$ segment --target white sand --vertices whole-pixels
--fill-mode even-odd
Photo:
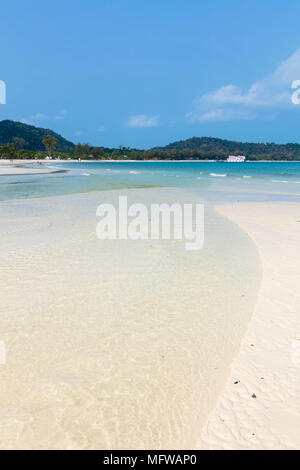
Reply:
[[[31,163],[37,164],[37,161],[15,161],[14,163],[10,163],[6,160],[0,160],[0,176],[4,176],[25,175],[39,174],[54,173],[61,170],[58,170],[46,168],[42,165],[38,168],[33,168],[22,166],[25,164]]]
[[[145,448],[150,449],[195,448],[200,431],[225,384],[233,359],[236,355],[253,310],[258,288],[259,263],[255,247],[240,229],[206,207],[206,226],[211,228],[203,249],[198,252],[185,252],[182,241],[99,241],[96,237],[96,207],[101,202],[116,202],[118,190],[74,195],[0,202],[0,256],[1,295],[0,300],[0,340],[6,341],[7,361],[0,368],[0,448],[27,449],[128,449]],[[193,201],[195,196],[182,190],[154,188],[123,191],[135,202],[155,202]]]
[[[238,320],[224,322],[224,338],[218,333],[219,319],[205,326],[202,337],[198,333],[209,310],[201,308],[200,256],[191,258],[175,244],[132,243],[106,244],[103,250],[95,239],[95,208],[101,194],[89,194],[21,201],[7,201],[1,204],[1,299],[1,338],[7,345],[7,364],[0,366],[1,381],[6,385],[0,389],[0,448],[180,448],[185,448],[194,440],[195,423],[207,420],[206,413],[214,406],[218,390],[224,389],[203,431],[199,449],[300,449],[300,254],[300,203],[241,203],[220,205],[217,210],[245,230],[258,248],[263,268],[263,279],[255,310],[231,370],[226,363],[233,353],[237,354],[241,338]],[[223,302],[225,292],[217,299],[210,283],[204,289],[210,290],[211,306],[219,300],[219,309],[235,311],[235,307]],[[201,348],[209,336],[213,346],[224,354],[224,367],[220,367],[218,355]],[[134,191],[138,198],[164,197],[164,190]],[[186,410],[199,399],[201,405],[192,418]],[[174,202],[180,194],[174,190],[165,190],[169,200]],[[209,364],[204,373],[196,364],[203,360]],[[192,392],[191,387],[200,376],[203,383]],[[103,192],[100,197],[108,197],[109,192]],[[203,382],[210,393],[205,393]]]
[[[263,265],[263,278],[260,292],[254,314],[240,352],[233,364],[231,373],[226,386],[205,428],[199,445],[199,449],[300,449],[300,249],[300,203],[238,203],[220,205],[218,210],[245,230],[257,245]]]

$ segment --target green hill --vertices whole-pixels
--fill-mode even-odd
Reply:
[[[44,146],[42,140],[45,135],[50,135],[54,137],[59,141],[59,145],[57,148],[58,151],[64,151],[68,152],[74,150],[74,144],[64,138],[60,135],[49,129],[39,128],[35,126],[9,120],[0,121],[0,145],[12,143],[14,137],[18,137],[23,139],[27,142],[23,149],[31,150],[35,151],[44,150]]]
[[[209,154],[213,157],[233,155],[245,155],[248,159],[257,160],[265,159],[300,160],[300,145],[296,143],[279,144],[271,143],[246,143],[215,138],[207,137],[195,137],[185,140],[181,140],[167,145],[163,147],[158,147],[152,150],[158,150],[166,152],[183,152],[187,151],[191,153],[195,152],[195,155],[199,153],[204,155]]]
[[[300,144],[296,143],[279,144],[271,143],[255,143],[232,141],[218,138],[206,137],[192,137],[192,138],[171,143],[163,147],[156,147],[149,150],[143,150],[124,148],[122,150],[99,147],[89,147],[88,152],[88,157],[93,156],[94,158],[109,159],[124,159],[124,154],[126,154],[126,159],[133,159],[142,160],[146,159],[169,160],[185,160],[196,159],[203,160],[211,159],[224,160],[230,155],[245,155],[248,160],[300,160]],[[20,150],[13,158],[36,158],[36,156],[31,156],[29,151],[37,152],[45,149],[42,140],[45,135],[50,135],[54,137],[58,140],[59,144],[55,150],[63,153],[59,156],[63,158],[72,157],[70,158],[87,157],[84,153],[80,154],[79,149],[75,149],[75,145],[50,129],[39,128],[34,126],[9,120],[0,121],[0,146],[12,143],[14,138],[17,137],[24,139],[26,143],[24,150]],[[10,158],[9,153],[5,158]]]

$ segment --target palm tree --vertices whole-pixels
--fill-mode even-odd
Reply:
[[[43,144],[48,151],[49,152],[49,156],[52,157],[52,151],[59,145],[59,141],[54,137],[50,135],[45,135],[42,140]]]
[[[26,142],[23,138],[15,137],[13,139],[15,145],[18,150],[19,150],[25,146]]]

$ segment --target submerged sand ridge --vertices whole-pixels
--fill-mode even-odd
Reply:
[[[200,430],[225,383],[231,362],[238,349],[252,312],[259,281],[259,271],[257,253],[249,238],[232,224],[206,206],[206,234],[205,249],[198,252],[186,252],[181,241],[112,241],[100,242],[96,237],[96,208],[99,202],[116,200],[119,191],[1,202],[1,262],[0,332],[7,348],[7,364],[0,367],[1,390],[0,448],[58,449],[193,448],[197,442]],[[182,201],[189,202],[196,197],[181,190],[124,190],[135,202]]]

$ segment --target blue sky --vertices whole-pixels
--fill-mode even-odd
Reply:
[[[0,21],[1,59],[0,80],[5,81],[7,89],[7,103],[0,106],[0,119],[14,119],[53,129],[72,141],[88,142],[93,145],[116,146],[122,145],[141,148],[147,148],[194,136],[211,136],[246,141],[300,142],[300,106],[291,103],[291,82],[300,78],[300,36],[299,32],[300,2],[296,0],[227,0],[208,2],[196,0],[84,0],[72,0],[45,2],[38,0],[2,0]]]

